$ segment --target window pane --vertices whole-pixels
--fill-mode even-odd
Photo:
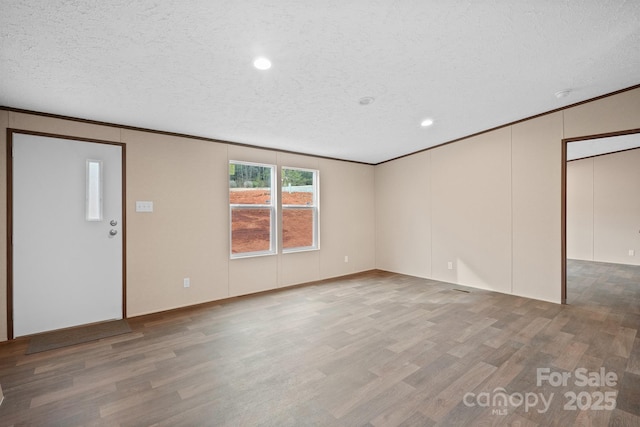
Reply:
[[[311,206],[315,204],[314,172],[310,171],[282,168],[282,180],[283,184],[282,191],[282,205],[292,205]]]
[[[86,165],[86,221],[102,221],[102,162],[94,160],[87,160]]]
[[[232,253],[238,253],[268,251],[271,249],[271,209],[232,208]]]
[[[234,163],[230,163],[229,168],[229,177],[230,199],[230,204],[264,204],[268,205],[272,204],[271,190],[272,182],[271,177],[272,167]]]
[[[297,208],[295,209],[283,209],[282,214],[283,244],[283,249],[302,247],[310,247],[314,246],[314,241],[313,237],[314,231],[314,209],[303,209]]]

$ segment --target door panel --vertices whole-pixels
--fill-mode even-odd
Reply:
[[[13,328],[15,337],[51,330],[112,319],[122,319],[122,311],[122,146],[15,133],[13,137],[13,173],[12,178],[13,216]],[[88,220],[87,211],[88,160],[100,161],[102,166],[102,220]],[[95,217],[95,203],[92,211]]]

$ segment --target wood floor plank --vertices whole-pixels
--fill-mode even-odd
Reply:
[[[337,418],[341,418],[355,407],[369,400],[392,387],[420,368],[417,365],[407,364],[394,371],[388,372],[383,376],[378,377],[351,393],[348,399],[344,400],[335,408],[330,408],[330,412]]]
[[[636,329],[628,328],[620,326],[613,342],[613,353],[626,358],[629,358],[634,341],[636,337],[637,331]]]
[[[473,389],[495,371],[497,367],[481,362],[480,362],[464,373],[443,390],[434,397],[427,405],[419,410],[424,414],[436,421],[440,420],[460,402],[460,396]]]
[[[587,350],[589,346],[587,344],[580,342],[572,342],[565,346],[561,353],[554,361],[554,366],[558,368],[563,369],[567,371],[572,371],[575,369],[578,362],[582,356]]]

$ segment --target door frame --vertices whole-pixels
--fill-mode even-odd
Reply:
[[[121,193],[122,197],[121,210],[122,256],[122,315],[123,319],[127,319],[126,305],[126,274],[127,270],[126,261],[126,152],[126,144],[119,142],[108,141],[67,135],[47,133],[13,128],[7,128],[7,150],[6,155],[7,163],[7,190],[6,194],[7,200],[7,243],[7,338],[10,340],[14,339],[13,322],[13,205],[13,134],[22,134],[70,140],[81,142],[97,143],[102,144],[113,145],[121,147],[121,161],[122,165],[121,169],[122,173],[121,179],[122,185]]]
[[[640,128],[596,134],[567,138],[562,138],[562,159],[561,182],[561,254],[562,258],[561,263],[561,304],[567,304],[567,146],[569,143],[596,139],[619,136],[640,133]]]

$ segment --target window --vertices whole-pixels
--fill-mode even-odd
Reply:
[[[312,170],[282,167],[282,243],[284,252],[290,252],[302,250],[315,249],[319,248],[318,241],[318,171]]]
[[[229,194],[231,229],[231,258],[249,256],[276,254],[275,233],[276,204],[274,187],[275,175],[275,166],[232,161],[229,164]]]
[[[98,160],[86,160],[86,203],[85,214],[87,221],[102,221],[103,216],[102,177],[102,161]]]

